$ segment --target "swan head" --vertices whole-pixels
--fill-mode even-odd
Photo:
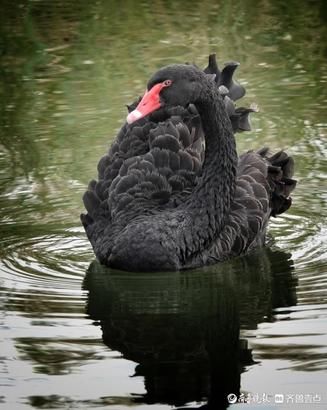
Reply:
[[[130,124],[164,106],[186,106],[191,103],[196,103],[200,98],[206,88],[205,85],[209,82],[212,86],[212,82],[216,76],[212,74],[206,74],[195,66],[186,64],[178,64],[164,67],[156,72],[150,79],[147,85],[147,89],[138,106],[131,112],[127,115],[127,122]]]

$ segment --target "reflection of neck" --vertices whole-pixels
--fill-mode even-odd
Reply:
[[[240,374],[241,370],[240,361],[240,344],[239,340],[240,328],[240,300],[241,298],[237,281],[234,280],[235,276],[229,276],[229,271],[225,269],[221,269],[220,273],[227,276],[219,286],[212,288],[218,293],[212,297],[213,305],[210,311],[211,315],[206,320],[205,330],[206,336],[205,341],[205,345],[208,355],[210,370],[210,388],[208,400],[208,409],[226,409],[228,406],[227,397],[229,393],[239,394],[240,386]],[[211,291],[212,296],[215,291]]]
[[[211,84],[196,105],[200,114],[205,135],[206,148],[205,153],[205,160],[203,166],[202,173],[198,180],[196,187],[187,201],[188,211],[192,215],[193,225],[193,230],[192,234],[198,241],[202,242],[202,248],[216,237],[224,226],[226,216],[229,212],[231,200],[234,194],[236,169],[237,163],[237,156],[234,137],[230,122],[221,97],[216,89]]]

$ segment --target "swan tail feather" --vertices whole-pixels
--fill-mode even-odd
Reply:
[[[268,161],[268,174],[267,178],[272,190],[271,201],[271,216],[276,216],[281,214],[290,208],[292,201],[290,195],[295,188],[297,183],[295,179],[292,178],[294,173],[294,159],[282,150],[269,157],[268,152],[264,152],[264,155]]]
[[[236,108],[235,101],[243,97],[246,93],[245,88],[233,79],[233,75],[239,65],[239,63],[233,61],[226,63],[224,68],[220,70],[217,63],[215,54],[210,54],[208,65],[204,70],[205,73],[215,75],[215,82],[224,101],[225,107],[232,124],[233,131],[235,132],[251,131],[251,126],[249,118],[249,114],[258,111],[257,107],[253,105],[249,108],[242,107]]]
[[[215,81],[218,86],[222,86],[226,87],[228,91],[228,95],[231,100],[235,101],[241,98],[245,95],[245,88],[238,83],[238,82],[233,79],[233,76],[235,71],[239,65],[239,63],[234,61],[229,62],[225,64],[225,67],[221,70],[219,69],[215,54],[210,54],[208,60],[208,66],[203,70],[207,74],[215,74]]]

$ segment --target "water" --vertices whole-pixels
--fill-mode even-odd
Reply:
[[[238,391],[251,400],[250,404],[235,404],[230,407],[276,409],[292,406],[305,409],[327,408],[326,383],[327,353],[326,186],[326,84],[327,80],[326,7],[324,2],[287,1],[179,2],[160,1],[122,2],[2,1],[0,30],[1,108],[0,152],[1,262],[0,291],[0,409],[61,408],[101,408],[122,409],[132,406],[138,409],[198,408],[208,402],[215,408],[224,408],[226,394]],[[209,52],[216,52],[221,62],[233,59],[242,62],[237,77],[248,89],[245,103],[257,102],[261,112],[252,117],[253,132],[236,136],[239,152],[265,145],[286,148],[295,158],[298,183],[291,210],[271,222],[270,233],[275,240],[272,248],[207,269],[175,274],[135,275],[106,270],[97,264],[79,222],[79,214],[82,210],[81,196],[89,180],[96,175],[96,164],[119,128],[126,113],[125,105],[143,93],[147,79],[154,70],[167,63],[193,61],[204,67]]]

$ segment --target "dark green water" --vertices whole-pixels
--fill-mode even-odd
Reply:
[[[253,403],[234,407],[279,409],[293,405],[302,409],[327,408],[327,344],[326,193],[327,11],[324,1],[166,1],[22,1],[1,0],[0,5],[0,210],[0,409],[52,408],[169,409],[183,406],[197,408],[209,401],[213,408],[221,409],[227,393],[240,392]],[[89,180],[96,176],[97,161],[106,150],[126,115],[125,105],[143,93],[147,79],[154,70],[167,63],[193,61],[203,67],[210,52],[216,52],[220,62],[235,60],[242,62],[237,77],[247,88],[246,103],[257,102],[261,112],[253,116],[251,133],[236,135],[239,152],[265,145],[287,149],[295,158],[298,183],[290,212],[272,221],[270,231],[275,240],[274,248],[207,269],[178,274],[134,275],[108,271],[97,265],[79,222],[79,213],[83,210],[81,196]],[[284,403],[275,403],[275,394],[284,394]]]

